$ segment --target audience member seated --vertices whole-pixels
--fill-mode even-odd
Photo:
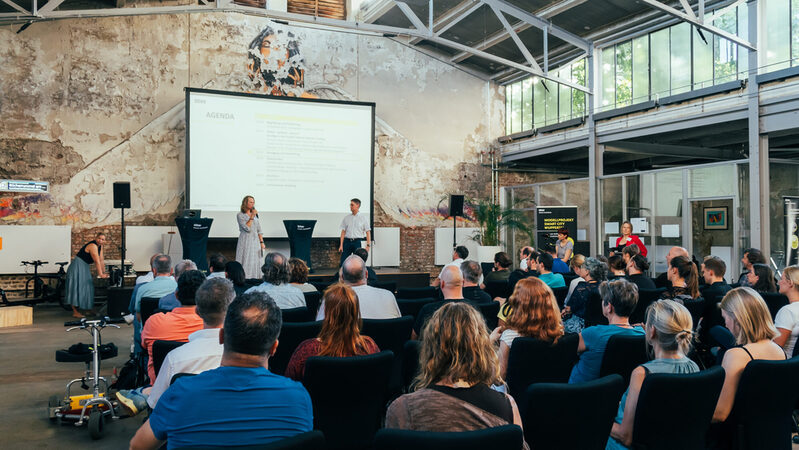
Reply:
[[[216,253],[209,258],[209,273],[207,278],[225,277],[225,266],[228,260],[220,253]]]
[[[794,349],[799,333],[799,266],[794,265],[785,268],[779,283],[779,292],[784,295],[789,299],[790,303],[780,308],[775,318],[775,325],[780,334],[773,341],[781,346],[790,358],[793,354]]]
[[[705,258],[701,266],[702,276],[705,282],[705,287],[701,289],[700,293],[705,299],[712,298],[716,299],[720,301],[723,296],[733,288],[723,279],[726,272],[726,263],[720,258],[716,256],[710,255]]]
[[[463,276],[463,287],[462,291],[464,299],[471,301],[475,304],[490,303],[492,300],[491,296],[479,287],[478,283],[482,275],[482,269],[480,263],[471,260],[467,260],[462,263],[460,268]]]
[[[512,262],[507,253],[503,252],[497,252],[494,257],[494,264],[493,271],[484,276],[484,282],[498,282],[503,281],[507,282],[511,272],[510,269]]]
[[[525,259],[524,269],[517,269],[510,273],[508,280],[509,290],[512,291],[519,280],[532,276],[538,276],[539,274],[536,269],[538,254],[535,250],[531,250],[526,261]],[[503,302],[506,299],[502,299]]]
[[[625,263],[625,265],[628,264],[630,259],[635,256],[641,254],[639,247],[635,244],[626,245],[622,250],[621,254]],[[645,258],[642,254],[641,256]]]
[[[289,260],[289,283],[304,292],[315,292],[318,290],[312,284],[308,283],[309,269],[304,260],[292,256]]]
[[[268,358],[274,354],[278,344],[277,339],[281,326],[281,313],[275,302],[265,292],[253,291],[237,298],[228,307],[220,340],[224,347],[221,367],[203,372],[195,376],[180,378],[162,395],[147,422],[142,425],[130,443],[130,449],[157,449],[168,439],[170,448],[197,447],[252,446],[267,444],[309,431],[313,428],[312,404],[308,393],[301,384],[268,371]]]
[[[423,306],[415,320],[414,327],[413,339],[419,337],[429,318],[440,308],[445,304],[455,302],[462,302],[465,300],[463,294],[463,276],[461,270],[453,266],[448,266],[444,268],[439,276],[440,280],[440,287],[444,300],[433,302]]]
[[[619,278],[623,278],[627,276],[626,269],[626,265],[622,255],[618,254],[614,254],[608,258],[609,274],[608,279],[611,280]]]
[[[588,300],[592,293],[597,293],[599,284],[607,279],[608,270],[607,265],[596,258],[590,257],[585,262],[577,274],[585,280],[579,283],[566,303],[561,314],[564,321],[564,325],[566,333],[578,333],[583,329],[586,306]]]
[[[236,296],[244,294],[251,286],[246,283],[246,274],[242,265],[237,261],[228,261],[225,266],[225,270],[226,276],[233,284]]]
[[[557,230],[557,234],[558,238],[556,246],[556,258],[568,264],[573,255],[574,245],[574,240],[569,236],[569,232],[567,228],[564,227]]]
[[[141,299],[145,297],[161,298],[166,295],[174,292],[177,288],[177,284],[172,274],[171,259],[169,255],[158,254],[153,260],[151,266],[154,280],[138,285],[134,290],[129,311],[135,314],[134,327],[134,342],[136,346],[135,353],[140,351],[142,325],[141,320]]]
[[[744,269],[737,281],[738,285],[744,287],[753,287],[753,284],[749,281],[748,276],[752,269],[753,264],[766,264],[766,260],[760,249],[749,248],[744,250],[743,256],[741,260]]]
[[[564,335],[564,329],[555,297],[552,292],[542,280],[534,278],[527,278],[517,283],[515,290],[508,300],[514,314],[508,316],[504,330],[498,326],[491,334],[491,340],[494,345],[499,341],[499,348],[498,352],[500,367],[500,375],[504,378],[506,374],[510,349],[514,339],[521,336],[534,338],[549,343],[555,344],[560,337]]]
[[[770,267],[765,264],[755,263],[757,264],[752,264],[750,271],[746,278],[753,289],[759,292],[767,292],[772,293],[777,291],[773,273]]]
[[[761,296],[751,288],[742,287],[734,289],[727,293],[721,302],[721,313],[727,327],[732,333],[738,346],[728,349],[724,354],[722,365],[725,371],[725,379],[713,418],[713,422],[722,422],[726,420],[732,410],[735,397],[742,372],[748,363],[753,360],[781,360],[786,359],[786,355],[782,348],[772,340],[780,334],[773,323],[769,310]]]
[[[266,255],[262,269],[264,282],[247,290],[246,292],[266,292],[275,302],[280,309],[289,309],[306,306],[305,299],[302,291],[295,286],[289,284],[289,270],[288,262],[282,254],[275,252],[271,252]]]
[[[677,256],[682,256],[690,260],[690,256],[685,248],[675,246],[670,248],[669,252],[667,253],[666,258],[667,267],[670,267],[670,263],[673,258]],[[656,288],[666,288],[670,287],[670,283],[668,279],[668,271],[657,276],[655,280]]]
[[[546,245],[545,253],[549,255],[553,258],[553,262],[551,272],[558,274],[564,274],[569,273],[570,269],[567,263],[558,258],[557,257],[557,249],[555,244],[550,244]]]
[[[180,302],[177,299],[174,291],[159,299],[158,309],[165,311],[170,311],[175,308],[180,306]],[[174,278],[177,279],[186,271],[191,270],[197,270],[197,266],[192,260],[184,259],[177,263],[174,268]]]
[[[528,271],[528,261],[530,256],[534,251],[533,247],[528,246],[524,246],[520,251],[520,264],[519,269],[524,271]]]
[[[586,259],[584,255],[580,254],[575,254],[570,263],[570,267],[572,272],[578,276],[571,280],[569,285],[569,289],[566,298],[566,302],[570,298],[574,290],[579,283],[585,281],[578,273],[578,271],[584,264]]]
[[[146,322],[142,331],[142,347],[146,349],[149,356],[148,363],[148,374],[152,385],[156,380],[156,375],[154,371],[154,359],[152,355],[152,347],[155,341],[160,340],[178,341],[187,342],[190,334],[203,328],[203,319],[197,314],[195,297],[198,289],[206,279],[202,272],[195,270],[184,271],[178,280],[177,298],[181,305],[169,312],[153,314]]]
[[[577,383],[591,381],[598,378],[603,356],[610,337],[616,335],[644,335],[644,329],[638,326],[634,327],[629,323],[629,316],[636,306],[638,297],[638,290],[636,285],[624,279],[603,282],[598,289],[602,299],[602,314],[608,318],[609,325],[597,325],[586,328],[581,332],[578,348],[580,358],[572,370],[569,383]]]
[[[636,285],[640,291],[641,289],[652,290],[657,288],[651,278],[645,273],[650,267],[649,263],[646,258],[638,254],[629,258],[627,265],[627,279]],[[631,247],[633,246],[627,246],[625,250]]]
[[[366,264],[368,261],[369,255],[368,251],[364,248],[357,248],[352,254],[359,256]],[[372,268],[367,265],[366,267],[367,273],[367,283],[370,283],[378,281],[378,276]],[[340,273],[336,272],[333,277],[333,283],[339,282],[339,274]]]
[[[137,286],[141,284],[153,281],[154,278],[154,274],[151,270],[144,275],[136,277],[135,285]],[[156,257],[162,255],[162,253],[156,253],[151,256],[150,261],[150,267],[153,267],[154,261]]]
[[[324,292],[324,303],[326,307],[322,324],[318,337],[303,341],[293,353],[285,371],[285,376],[302,382],[306,362],[309,357],[318,356],[345,357],[377,353],[381,351],[371,337],[360,334],[361,317],[358,298],[352,287],[339,283],[331,286]]]
[[[387,411],[385,427],[418,431],[453,432],[468,431],[495,427],[510,424],[522,425],[517,406],[509,395],[492,390],[491,386],[502,384],[498,369],[499,362],[483,318],[475,309],[465,303],[449,303],[437,310],[425,327],[421,344],[419,366],[421,370],[414,383],[414,392],[399,397],[390,404]]]
[[[566,287],[565,281],[561,273],[553,273],[554,262],[558,260],[553,258],[551,254],[547,253],[543,253],[538,256],[537,265],[537,269],[539,273],[539,277],[538,278],[551,288],[555,288]]]
[[[682,304],[686,301],[698,298],[699,295],[697,269],[695,264],[689,259],[683,256],[678,256],[671,259],[667,273],[670,284],[666,291],[662,293],[659,299],[672,299]]]
[[[640,392],[645,377],[651,373],[686,374],[699,372],[698,366],[686,356],[690,351],[692,339],[692,318],[687,309],[675,301],[665,300],[650,304],[645,314],[645,328],[646,342],[653,347],[654,359],[645,363],[633,370],[628,388],[622,397],[606,448],[606,450],[615,450],[628,449],[632,443],[634,420]]]
[[[343,283],[352,288],[357,296],[361,318],[366,319],[388,319],[397,318],[401,316],[394,294],[387,290],[367,285],[367,274],[365,261],[354,253],[346,258],[340,270],[340,278]],[[322,320],[326,317],[325,312],[325,303],[324,298],[316,315],[316,320]]]
[[[438,277],[434,281],[432,285],[438,287],[440,284],[441,279],[440,275],[446,267],[453,266],[459,268],[463,261],[468,257],[469,253],[468,249],[464,246],[457,246],[453,251],[452,258],[451,262],[442,267],[442,271],[440,272]]]

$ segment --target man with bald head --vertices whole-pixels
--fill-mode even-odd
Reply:
[[[675,246],[670,248],[670,249],[666,256],[666,261],[667,271],[659,275],[655,280],[655,284],[657,288],[671,288],[671,283],[667,277],[667,273],[670,263],[672,259],[678,256],[682,256],[691,261],[691,257],[686,249],[682,247]]]
[[[369,286],[367,282],[368,275],[365,260],[356,254],[347,257],[341,267],[339,277],[341,282],[351,287],[357,296],[362,319],[388,319],[397,318],[401,316],[394,294],[387,290]],[[324,316],[324,300],[317,314],[316,320],[322,320]]]
[[[463,295],[463,284],[464,282],[462,272],[458,266],[448,265],[443,268],[438,278],[440,281],[440,289],[444,300],[426,304],[420,311],[416,319],[414,326],[414,337],[420,336],[421,330],[424,326],[429,318],[443,305],[450,302],[466,301]]]

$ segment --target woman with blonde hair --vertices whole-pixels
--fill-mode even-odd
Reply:
[[[246,278],[261,278],[262,274],[261,269],[265,247],[263,240],[263,236],[257,210],[255,208],[255,202],[254,197],[247,195],[242,200],[239,213],[238,211],[236,217],[240,234],[237,243],[235,260],[239,262],[243,267],[245,272]]]
[[[301,382],[303,378],[306,360],[310,357],[317,356],[345,357],[372,354],[380,351],[376,343],[368,336],[360,335],[361,319],[358,298],[352,288],[346,285],[339,283],[331,286],[325,291],[323,297],[325,306],[324,317],[318,337],[302,341],[292,355],[285,372],[285,376]]]
[[[779,292],[787,297],[790,303],[780,308],[775,318],[775,325],[780,335],[773,340],[785,350],[787,355],[792,357],[799,332],[799,266],[795,265],[784,268],[779,284]]]
[[[616,418],[611,430],[611,435],[606,446],[606,450],[627,449],[632,443],[634,419],[641,387],[646,376],[651,373],[685,374],[699,372],[698,366],[686,356],[691,349],[693,323],[691,315],[685,307],[673,300],[664,300],[652,303],[645,312],[645,334],[647,343],[651,345],[654,355],[654,359],[639,366],[633,370],[628,388],[621,400]]]
[[[492,385],[502,384],[497,355],[490,341],[488,332],[482,315],[470,305],[462,302],[447,303],[435,312],[424,328],[419,361],[420,371],[413,386],[414,392],[399,397],[389,406],[386,416],[386,428],[392,428],[421,431],[455,432],[475,430],[513,424],[521,426],[522,422],[516,404],[509,395],[490,389]]]
[[[581,254],[575,254],[570,263],[570,268],[572,272],[578,275],[576,278],[572,279],[569,285],[569,289],[566,298],[568,300],[579,283],[586,281],[583,277],[579,275],[579,271],[582,267],[586,260],[585,256]]]
[[[498,327],[491,333],[491,342],[500,342],[498,352],[500,367],[500,375],[504,378],[506,373],[510,349],[514,339],[521,336],[530,337],[553,344],[564,335],[564,328],[557,303],[552,290],[543,282],[537,278],[531,277],[519,281],[508,301],[513,312],[509,316],[506,321],[506,326],[504,330]]]
[[[722,422],[726,420],[733,408],[734,401],[741,375],[748,363],[756,359],[761,360],[781,360],[786,359],[786,355],[782,348],[773,341],[779,334],[772,320],[768,307],[760,295],[753,288],[739,287],[728,292],[721,301],[721,313],[727,328],[732,332],[738,345],[726,351],[722,361],[722,366],[725,371],[725,378],[721,393],[713,417],[713,422]]]

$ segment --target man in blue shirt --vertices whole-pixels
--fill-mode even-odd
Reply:
[[[635,284],[625,279],[617,279],[617,280],[602,282],[599,287],[599,291],[602,298],[602,307],[603,315],[608,318],[609,324],[592,326],[582,330],[578,347],[579,360],[572,370],[569,383],[577,383],[591,381],[598,378],[607,343],[611,336],[618,335],[637,335],[644,336],[644,330],[640,327],[633,327],[629,322],[629,316],[635,308],[638,298],[638,290]]]
[[[135,314],[134,325],[134,333],[135,353],[139,353],[141,349],[140,345],[142,325],[141,318],[141,299],[147,297],[160,298],[170,293],[174,292],[177,288],[177,283],[172,275],[171,259],[169,255],[161,254],[153,258],[151,265],[152,272],[154,276],[154,280],[135,286],[131,301],[130,308],[131,313]]]
[[[147,422],[142,425],[130,443],[130,449],[157,449],[168,439],[170,448],[240,446],[263,445],[310,431],[313,426],[311,399],[302,384],[268,371],[268,358],[275,353],[278,344],[277,339],[282,324],[281,313],[273,299],[263,292],[251,292],[236,298],[228,308],[220,338],[224,348],[220,367],[191,377],[181,377],[162,395]]]
[[[553,264],[550,270],[555,273],[560,274],[568,274],[571,270],[569,265],[559,258],[557,256],[557,249],[554,244],[549,243],[546,247],[546,254],[550,255],[553,259]]]
[[[262,268],[264,282],[247,290],[246,292],[254,292],[258,291],[267,293],[276,303],[279,308],[284,309],[291,309],[306,306],[305,297],[301,290],[289,283],[290,276],[288,262],[283,254],[276,252],[271,252],[266,255],[264,264]]]
[[[560,273],[552,273],[555,259],[550,253],[542,253],[538,255],[537,265],[537,269],[539,273],[539,279],[553,289],[555,288],[566,287],[565,281],[563,277]]]

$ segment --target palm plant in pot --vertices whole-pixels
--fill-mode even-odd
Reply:
[[[473,218],[479,227],[479,231],[474,234],[472,238],[479,244],[477,257],[479,262],[492,262],[495,254],[503,250],[503,246],[500,240],[500,233],[503,228],[509,231],[519,231],[525,233],[530,239],[531,243],[534,238],[534,228],[529,222],[523,211],[512,207],[503,207],[499,204],[488,199],[470,199],[468,203],[472,211]]]

